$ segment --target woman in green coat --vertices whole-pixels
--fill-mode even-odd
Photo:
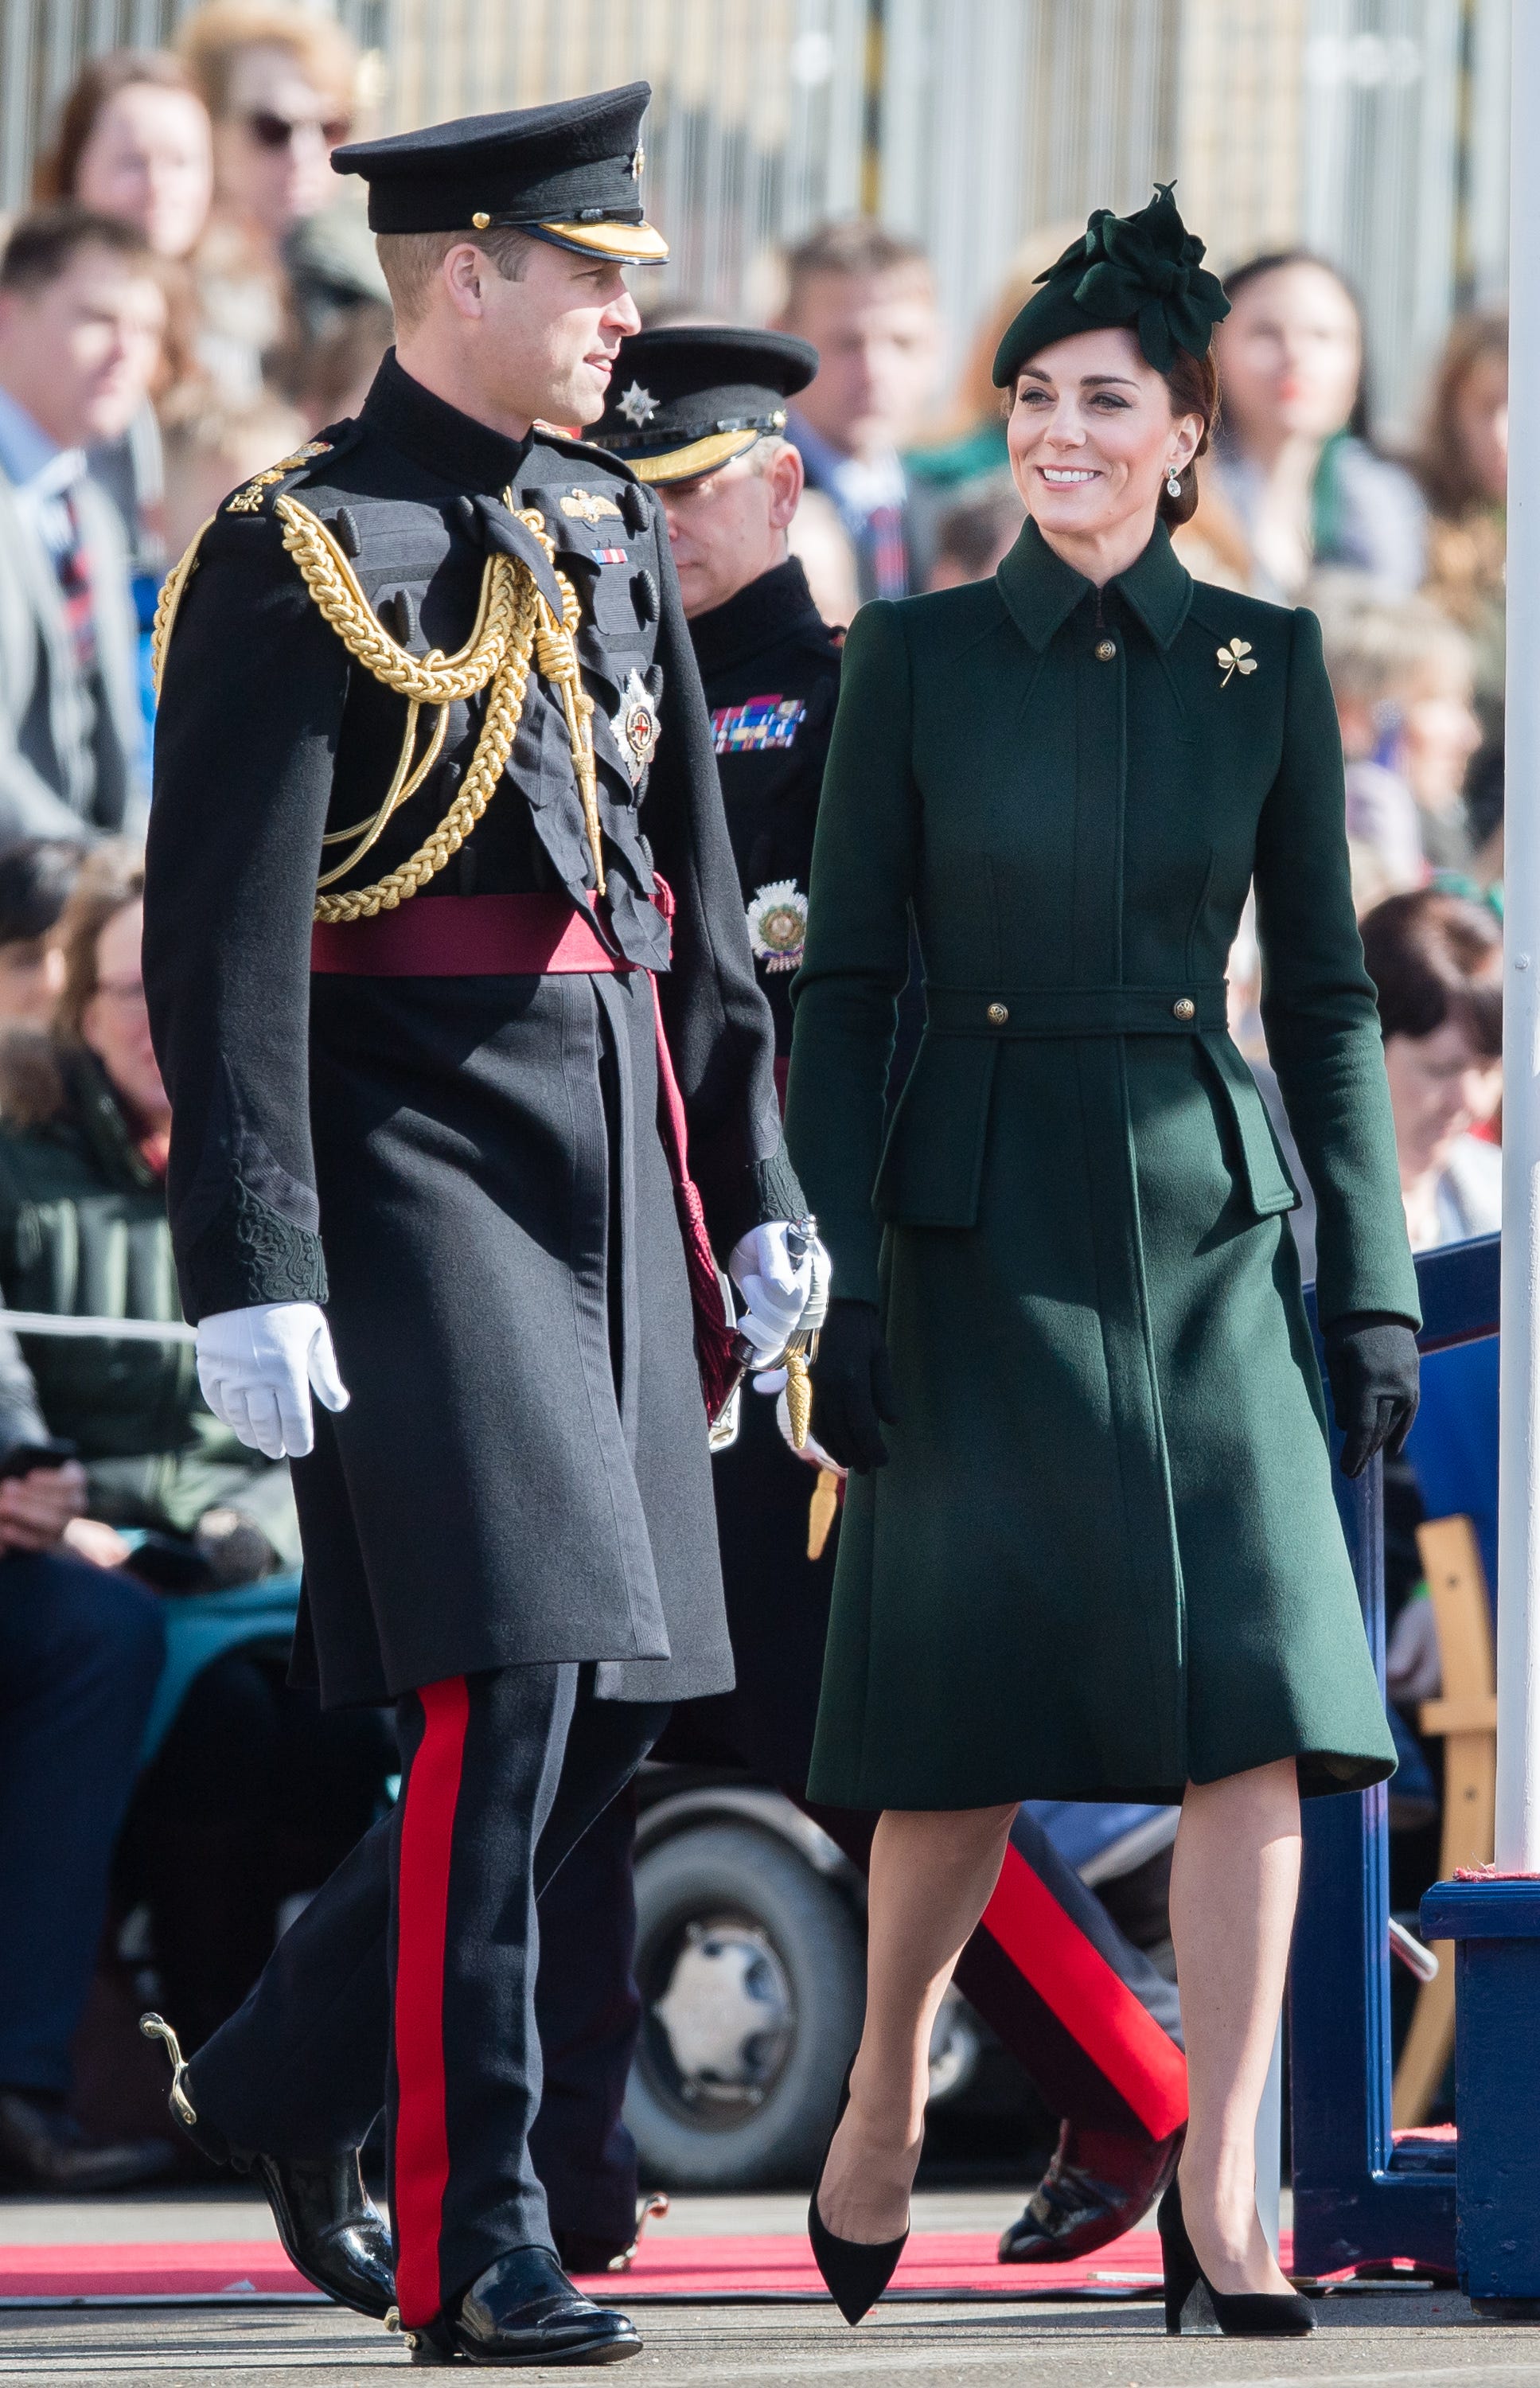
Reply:
[[[852,2319],[895,2263],[921,2133],[930,2018],[996,1879],[1011,1814],[1024,1796],[1182,1801],[1171,1892],[1192,2096],[1179,2199],[1166,2208],[1174,2326],[1200,2266],[1230,2328],[1306,2328],[1256,2217],[1253,2136],[1282,1987],[1299,1865],[1298,1797],[1370,1785],[1395,1764],[1332,1491],[1326,1421],[1287,1213],[1297,1199],[1254,1082],[1226,1031],[1225,960],[1255,884],[1269,1048],[1319,1208],[1319,1305],[1349,1473],[1404,1434],[1416,1404],[1416,1303],[1376,1015],[1350,900],[1339,737],[1315,618],[1193,582],[1171,552],[1166,523],[1187,518],[1217,402],[1208,337],[1226,302],[1165,190],[1136,218],[1096,215],[1008,332],[999,353],[1013,471],[1031,517],[992,581],[861,610],[851,633],[819,819],[789,1092],[788,1138],[833,1261],[835,1300],[814,1368],[814,1433],[851,1467],[810,1793],[822,1802],[882,1810],[872,1857],[867,2025],[810,2224]],[[912,927],[924,958],[928,1026],[884,1149],[884,1095]]]

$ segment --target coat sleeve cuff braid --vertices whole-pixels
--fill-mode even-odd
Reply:
[[[183,1313],[192,1323],[226,1310],[276,1302],[305,1302],[325,1303],[328,1290],[321,1239],[316,1234],[287,1220],[237,1178],[226,1202],[196,1237],[180,1263],[179,1278]]]

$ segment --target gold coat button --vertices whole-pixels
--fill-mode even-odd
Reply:
[[[1109,638],[1103,638],[1094,646],[1093,652],[1095,659],[1106,664],[1116,658],[1117,651],[1115,641]]]
[[[1195,1016],[1196,1006],[1193,999],[1185,996],[1175,1001],[1172,1007],[1173,1016],[1180,1021],[1186,1022],[1193,1020]]]
[[[990,1024],[996,1027],[1001,1027],[1008,1023],[1009,1016],[1008,1009],[1003,1002],[995,1001],[988,1006],[986,1016]]]

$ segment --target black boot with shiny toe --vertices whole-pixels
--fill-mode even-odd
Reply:
[[[879,2243],[847,2240],[831,2231],[819,2212],[818,2198],[828,2153],[827,2148],[810,2200],[807,2229],[814,2260],[827,2287],[848,2324],[855,2325],[887,2288],[908,2240],[908,2229],[895,2239]],[[829,2149],[849,2102],[849,2077],[847,2074],[830,2139]]]
[[[195,2106],[189,2073],[174,2031],[156,2013],[142,2016],[141,2032],[164,2043],[173,2069],[169,2102],[174,2120],[207,2157],[257,2178],[267,2197],[284,2252],[301,2275],[339,2303],[373,2318],[384,2319],[395,2305],[393,2261],[388,2227],[363,2188],[357,2149],[317,2158],[278,2157],[233,2146]]]
[[[1173,2178],[1184,2139],[1184,2128],[1158,2140],[1145,2135],[1085,2128],[1066,2121],[1051,2163],[1021,2215],[1002,2233],[997,2258],[1003,2264],[1059,2263],[1089,2255],[1134,2228]]]
[[[487,2267],[453,2306],[426,2328],[408,2333],[414,2363],[442,2363],[461,2356],[473,2361],[515,2367],[596,2367],[624,2360],[641,2352],[642,2342],[627,2316],[595,2304],[574,2287],[549,2249],[531,2246],[511,2251]]]
[[[1315,2318],[1307,2300],[1297,2293],[1221,2293],[1212,2288],[1198,2263],[1183,2220],[1179,2181],[1173,2180],[1162,2200],[1157,2217],[1163,2255],[1166,2330],[1168,2336],[1217,2327],[1227,2337],[1300,2337],[1314,2331]]]

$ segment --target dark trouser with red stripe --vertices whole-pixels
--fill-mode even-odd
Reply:
[[[548,2199],[550,2225],[558,2244],[581,2238],[622,2249],[635,2233],[638,2187],[638,2151],[621,2112],[641,2019],[641,2001],[631,1972],[637,1929],[633,1863],[636,1791],[627,1785],[585,1835],[540,1899],[540,1960],[536,2003],[544,2074],[542,2102],[531,2140],[531,2154]]]
[[[518,2245],[550,2245],[544,2194],[530,2162],[526,2140],[540,2098],[541,2064],[534,2010],[536,1896],[582,1834],[634,1771],[663,1721],[660,1708],[593,1700],[592,1670],[568,1665],[500,1669],[429,1685],[398,1703],[404,1780],[396,1810],[361,1841],[284,1937],[250,1998],[194,2060],[192,2091],[199,2115],[234,2145],[284,2157],[338,2153],[361,2141],[385,2097],[399,2303],[407,2325],[429,2320],[499,2255]]]

